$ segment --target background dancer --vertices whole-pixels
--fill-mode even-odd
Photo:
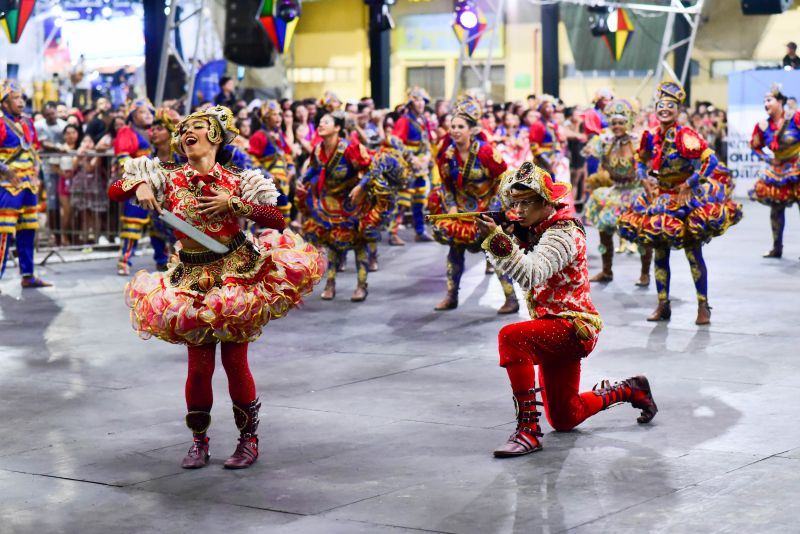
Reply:
[[[0,123],[0,279],[3,275],[10,252],[11,238],[15,238],[22,288],[48,287],[52,285],[34,275],[34,253],[36,232],[39,227],[37,216],[39,209],[38,193],[41,186],[38,176],[38,151],[40,147],[33,122],[23,115],[25,100],[22,90],[12,81],[6,80],[0,86],[0,108],[2,112]]]
[[[753,189],[748,193],[751,199],[769,206],[773,241],[772,249],[763,255],[767,258],[781,258],[783,250],[783,236],[785,224],[785,209],[795,203],[800,203],[800,168],[797,163],[800,153],[800,111],[787,118],[784,111],[787,99],[778,85],[774,85],[764,98],[764,107],[768,115],[767,120],[756,124],[751,139],[751,146],[755,154],[767,163],[768,167],[757,181]]]
[[[417,87],[413,87],[408,90],[408,100],[405,114],[397,120],[394,132],[412,152],[416,158],[414,164],[414,176],[400,204],[411,204],[416,236],[414,241],[423,242],[429,242],[434,239],[427,233],[425,226],[424,213],[430,182],[431,169],[433,165],[431,132],[430,125],[424,117],[425,106],[430,102],[430,98],[424,89]]]
[[[591,282],[607,283],[613,280],[612,266],[614,253],[613,236],[616,232],[619,217],[643,191],[636,174],[636,150],[638,146],[637,139],[631,134],[635,113],[631,104],[627,100],[620,99],[609,102],[603,113],[608,117],[610,128],[599,135],[595,136],[586,148],[586,153],[592,155],[600,162],[597,173],[588,178],[593,185],[593,190],[586,206],[586,216],[598,230],[600,234],[600,251],[602,259],[602,271],[591,278]],[[640,246],[641,264],[641,274],[636,286],[647,287],[650,282],[649,270],[652,257],[652,248]]]
[[[492,211],[501,209],[497,193],[501,176],[507,169],[505,161],[491,143],[486,141],[480,130],[479,122],[481,111],[478,101],[473,96],[460,97],[451,125],[450,132],[443,140],[438,152],[437,162],[442,182],[431,194],[430,205],[432,214],[456,214],[461,212]],[[460,281],[464,272],[466,251],[479,252],[481,240],[478,234],[475,219],[446,219],[434,223],[434,236],[437,241],[450,247],[447,259],[447,295],[433,308],[437,311],[457,309]],[[498,310],[499,314],[517,313],[519,307],[512,283],[508,276],[496,272],[501,284],[506,301]]]
[[[718,160],[703,138],[689,127],[677,125],[679,106],[684,101],[685,93],[682,87],[674,82],[661,82],[657,92],[656,114],[660,125],[654,130],[645,132],[640,142],[638,174],[646,190],[619,219],[619,232],[623,238],[654,248],[656,281],[659,303],[654,312],[648,317],[649,321],[670,320],[671,310],[669,297],[670,275],[669,257],[671,248],[684,249],[690,265],[698,303],[696,325],[709,324],[711,313],[707,293],[708,275],[702,252],[702,246],[711,239],[722,234],[742,218],[741,205],[730,200],[732,185],[729,172]]]

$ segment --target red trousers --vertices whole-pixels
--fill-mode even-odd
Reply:
[[[577,337],[571,322],[554,316],[508,325],[502,328],[499,334],[500,365],[507,370],[513,391],[518,393],[527,391],[535,387],[535,365],[539,366],[539,382],[542,392],[545,414],[551,426],[558,431],[568,431],[599,411],[603,404],[602,398],[591,392],[579,393],[581,359],[590,352]]]
[[[188,347],[188,372],[185,390],[186,400],[188,411],[210,411],[213,403],[212,380],[215,367],[216,344],[211,344]],[[248,405],[256,398],[256,390],[253,378],[248,365],[247,356],[248,343],[221,343],[221,360],[228,379],[230,396],[233,402],[241,406]]]

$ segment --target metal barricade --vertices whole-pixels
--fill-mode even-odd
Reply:
[[[43,266],[54,254],[64,260],[61,251],[111,251],[119,249],[119,221],[122,204],[108,200],[107,188],[115,178],[113,152],[81,151],[40,153],[42,164],[40,175],[42,182],[39,195],[40,201],[40,229],[37,236],[37,251],[45,256],[40,262]]]

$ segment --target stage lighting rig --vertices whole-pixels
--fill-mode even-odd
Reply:
[[[479,18],[477,8],[474,0],[455,0],[454,6],[455,22],[463,28],[467,30],[471,30],[479,24]]]
[[[301,16],[301,4],[300,0],[279,0],[276,12],[276,16],[287,23]]]
[[[608,21],[612,11],[612,8],[608,6],[589,6],[587,9],[589,13],[589,18],[590,30],[593,36],[597,37],[601,37],[610,33]]]

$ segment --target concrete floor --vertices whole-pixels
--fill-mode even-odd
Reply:
[[[793,210],[787,220],[787,243],[784,260],[761,259],[770,242],[766,209],[748,203],[744,221],[706,248],[714,323],[706,328],[693,325],[696,308],[687,262],[681,253],[673,253],[673,320],[667,325],[643,320],[656,303],[655,288],[636,289],[637,257],[616,255],[614,282],[592,293],[607,326],[594,353],[584,362],[583,388],[603,378],[619,379],[646,372],[661,410],[651,426],[636,425],[636,411],[625,405],[597,415],[570,433],[553,433],[545,421],[544,451],[520,459],[494,460],[490,452],[512,432],[514,412],[504,371],[496,366],[496,333],[502,325],[521,318],[495,315],[502,298],[496,278],[484,276],[481,257],[470,256],[459,310],[436,314],[431,308],[444,293],[444,247],[434,243],[381,249],[381,271],[370,276],[370,298],[361,305],[348,301],[355,282],[352,267],[340,276],[339,297],[333,302],[319,301],[319,288],[303,308],[268,326],[265,335],[251,347],[252,366],[262,400],[261,459],[251,470],[223,471],[221,463],[234,449],[236,436],[223,371],[215,376],[216,403],[211,431],[212,464],[196,472],[178,467],[191,438],[182,423],[186,349],[154,340],[140,341],[131,330],[121,292],[125,281],[115,275],[113,261],[49,265],[44,273],[56,288],[21,292],[13,267],[0,284],[0,533],[265,532],[290,533],[475,532],[710,532],[797,532],[797,496],[800,491],[800,431],[795,425],[800,380],[797,296],[800,291],[800,219]],[[598,267],[596,231],[590,229],[592,271]],[[138,257],[135,268],[150,268],[149,258]]]

